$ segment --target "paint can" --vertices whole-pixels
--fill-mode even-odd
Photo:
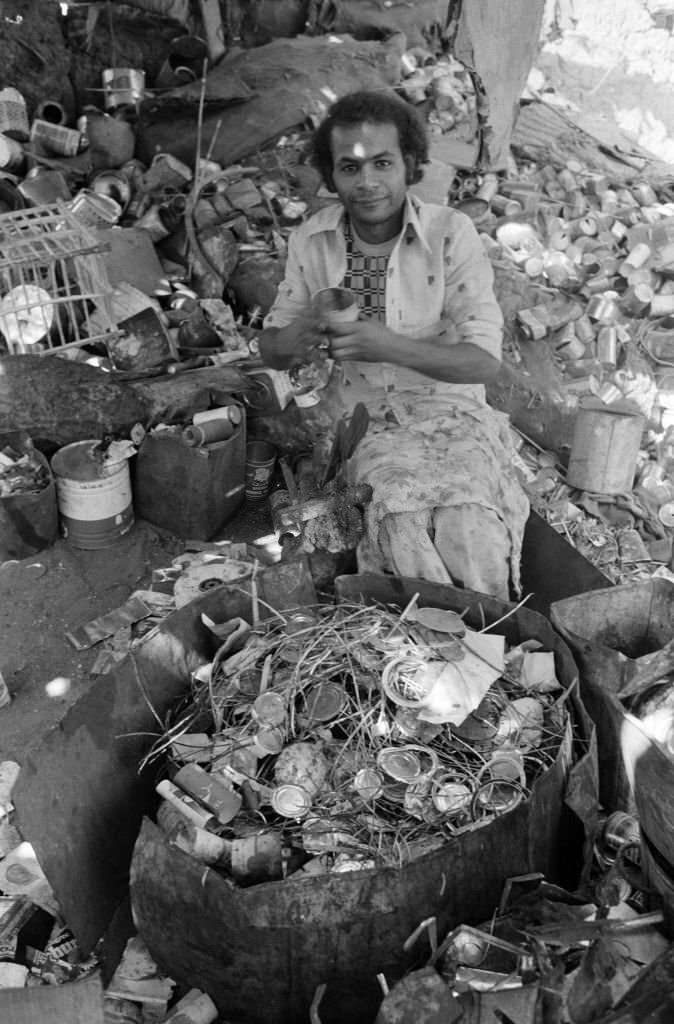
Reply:
[[[608,406],[597,400],[589,400],[578,410],[567,473],[567,482],[570,487],[601,494],[615,494],[631,492],[645,419],[628,403],[619,401]]]
[[[248,500],[254,502],[263,500],[267,497],[277,456],[277,448],[272,444],[262,440],[249,441],[246,447],[245,482],[245,495]]]
[[[94,454],[99,442],[95,440],[86,440],[67,445],[55,453],[50,463],[56,481],[57,501],[63,534],[74,547],[85,549],[99,549],[108,547],[129,531],[134,521],[129,465],[127,460],[107,463]]]

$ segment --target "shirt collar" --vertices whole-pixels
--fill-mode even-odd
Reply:
[[[416,236],[425,248],[430,252],[430,247],[426,239],[419,219],[420,207],[420,201],[408,192],[406,197],[403,226],[400,238],[409,242]],[[308,234],[312,236],[321,232],[338,230],[343,221],[345,209],[341,203],[336,202],[324,208],[307,222]]]

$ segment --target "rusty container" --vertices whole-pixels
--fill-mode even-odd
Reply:
[[[578,411],[567,472],[567,483],[578,490],[610,495],[631,491],[644,427],[644,417],[629,403],[620,401],[607,405],[598,400],[588,400]]]
[[[152,822],[145,820],[136,844],[131,869],[131,895],[137,927],[157,963],[175,978],[206,990],[222,1012],[244,1024],[293,1024],[307,1019],[317,985],[328,984],[320,1009],[323,1023],[373,1020],[381,997],[375,974],[384,971],[389,982],[404,973],[416,954],[404,952],[403,944],[425,916],[436,916],[440,933],[463,922],[480,922],[492,912],[508,876],[542,870],[550,880],[561,880],[579,867],[579,821],[564,803],[572,747],[563,744],[554,763],[534,784],[529,798],[485,827],[451,837],[443,846],[401,866],[304,877],[300,875],[241,888],[172,846]],[[507,604],[470,591],[398,577],[343,576],[336,580],[337,599],[351,605],[359,601],[393,603],[403,608],[416,592],[422,605],[460,610],[477,629],[486,620],[512,644],[535,638],[554,653],[558,677],[564,687],[572,686],[577,674],[569,650],[542,616],[520,608],[501,621]],[[576,700],[580,748],[590,741],[587,718]],[[198,601],[181,610],[199,619]],[[589,768],[588,754],[571,771]]]

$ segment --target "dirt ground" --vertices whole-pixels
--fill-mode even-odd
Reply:
[[[149,589],[154,569],[167,567],[186,547],[182,540],[139,519],[127,534],[101,550],[80,550],[64,539],[27,559],[0,563],[0,668],[13,700],[0,710],[0,759],[14,759],[20,763],[28,751],[35,747],[46,730],[54,726],[96,677],[90,674],[100,646],[77,652],[65,633],[121,606],[135,589]],[[265,507],[245,506],[222,530],[217,538],[251,542],[271,531]]]

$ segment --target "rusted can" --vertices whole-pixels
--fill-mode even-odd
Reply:
[[[136,221],[134,226],[146,231],[154,243],[168,237],[171,233],[164,221],[161,208],[157,205],[151,205]],[[131,206],[129,210],[131,213]]]
[[[581,236],[589,237],[594,236],[598,233],[598,227],[596,219],[592,216],[588,215],[579,218],[570,222],[569,227],[571,237],[574,241]]]
[[[276,832],[266,832],[234,839],[232,843],[231,856],[231,868],[234,879],[240,883],[250,884],[282,878],[282,841],[281,834]]]
[[[645,182],[641,182],[634,186],[632,190],[633,196],[641,207],[647,206],[651,206],[657,203],[657,196],[651,185]]]
[[[0,134],[0,171],[16,174],[20,171],[23,165],[25,157],[24,151],[20,142],[7,136]]]
[[[83,225],[93,228],[105,228],[114,225],[120,218],[122,211],[121,205],[109,196],[100,194],[90,189],[81,189],[71,201],[69,206],[73,214]]]
[[[574,330],[577,337],[585,344],[590,343],[594,338],[595,333],[589,317],[584,313],[581,317],[574,321]]]
[[[122,212],[127,208],[131,197],[131,186],[129,180],[121,171],[113,170],[104,170],[97,173],[90,181],[91,190],[96,193],[112,199],[118,204]]]
[[[182,432],[182,442],[189,447],[201,447],[228,439],[234,434],[235,425],[225,418],[220,418],[198,425],[192,424],[184,428]]]
[[[107,68],[102,71],[102,82],[104,93],[106,111],[125,105],[135,105],[143,99],[145,90],[145,73],[143,69],[127,68]]]
[[[206,993],[196,989],[192,989],[173,1007],[168,1017],[165,1018],[164,1024],[211,1024],[218,1018],[218,1010],[216,1005]]]
[[[617,329],[612,326],[604,326],[598,331],[597,338],[597,359],[602,363],[606,365],[615,366],[617,361],[617,348],[618,344],[617,335]]]
[[[576,420],[567,473],[567,482],[570,487],[601,494],[629,493],[632,488],[645,419],[627,403],[617,402],[607,405],[599,399],[590,399],[579,409]]]
[[[623,262],[629,267],[636,268],[642,267],[651,256],[651,249],[649,245],[644,242],[640,242],[633,247]]]
[[[46,99],[39,104],[36,110],[35,115],[36,119],[48,122],[49,123],[59,125],[65,125],[67,120],[66,112],[61,103],[53,99]]]
[[[601,174],[592,174],[585,180],[585,187],[589,194],[599,197],[608,190],[609,186],[607,178]]]
[[[35,119],[32,123],[30,137],[32,142],[55,154],[70,157],[75,156],[83,146],[83,137],[80,131],[46,121]]]
[[[522,204],[516,198],[510,198],[497,194],[492,197],[490,204],[493,211],[501,216],[512,216],[522,212]]]
[[[566,167],[558,172],[557,179],[562,188],[567,192],[572,192],[576,190],[577,186],[576,178]]]
[[[63,174],[59,171],[38,167],[31,169],[23,180],[18,186],[18,190],[30,205],[37,205],[50,204],[60,200],[71,200],[71,192]]]
[[[236,426],[241,422],[243,415],[242,407],[234,402],[232,405],[221,406],[196,413],[193,416],[192,421],[194,425],[202,425],[210,420],[225,419]]]
[[[649,306],[654,296],[653,290],[648,284],[638,283],[627,288],[621,298],[621,309],[629,316],[639,316],[643,315]]]
[[[0,90],[0,132],[19,141],[27,141],[29,137],[29,128],[25,98],[18,90],[12,87],[7,87]]]

